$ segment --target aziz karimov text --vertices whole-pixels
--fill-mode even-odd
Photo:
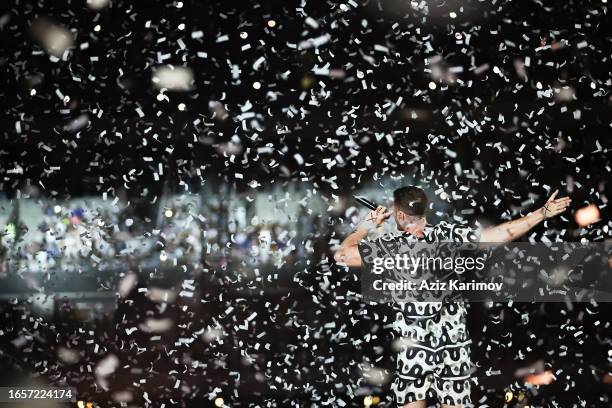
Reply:
[[[503,282],[479,282],[473,281],[469,282],[465,282],[455,279],[444,281],[433,281],[423,280],[418,282],[405,280],[395,281],[384,281],[379,279],[374,281],[372,285],[373,289],[379,291],[467,291],[495,291],[499,292],[503,286]]]

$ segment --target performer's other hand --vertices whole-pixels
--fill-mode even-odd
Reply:
[[[546,203],[540,210],[545,219],[551,218],[565,211],[570,204],[572,200],[568,197],[563,197],[558,199],[554,198],[558,195],[558,190],[555,190]]]

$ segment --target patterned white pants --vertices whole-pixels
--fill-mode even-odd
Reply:
[[[399,337],[395,344],[398,350],[396,377],[392,386],[398,406],[428,398],[434,398],[443,404],[467,406],[471,406],[470,391],[471,364],[470,359],[470,342],[465,323],[466,308],[462,303],[439,303],[401,303],[396,313],[394,328]]]

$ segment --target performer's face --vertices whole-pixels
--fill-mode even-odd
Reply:
[[[398,208],[393,203],[392,209],[392,213],[398,230],[403,231],[415,229],[420,229],[424,223],[424,217],[414,217],[407,214]]]
[[[403,231],[406,223],[405,218],[405,213],[397,208],[394,203],[392,206],[392,212],[394,219],[395,220],[397,229]]]

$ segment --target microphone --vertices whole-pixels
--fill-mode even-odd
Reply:
[[[353,195],[353,198],[360,204],[371,210],[376,210],[378,206],[377,204],[369,200],[362,196],[359,196]]]

